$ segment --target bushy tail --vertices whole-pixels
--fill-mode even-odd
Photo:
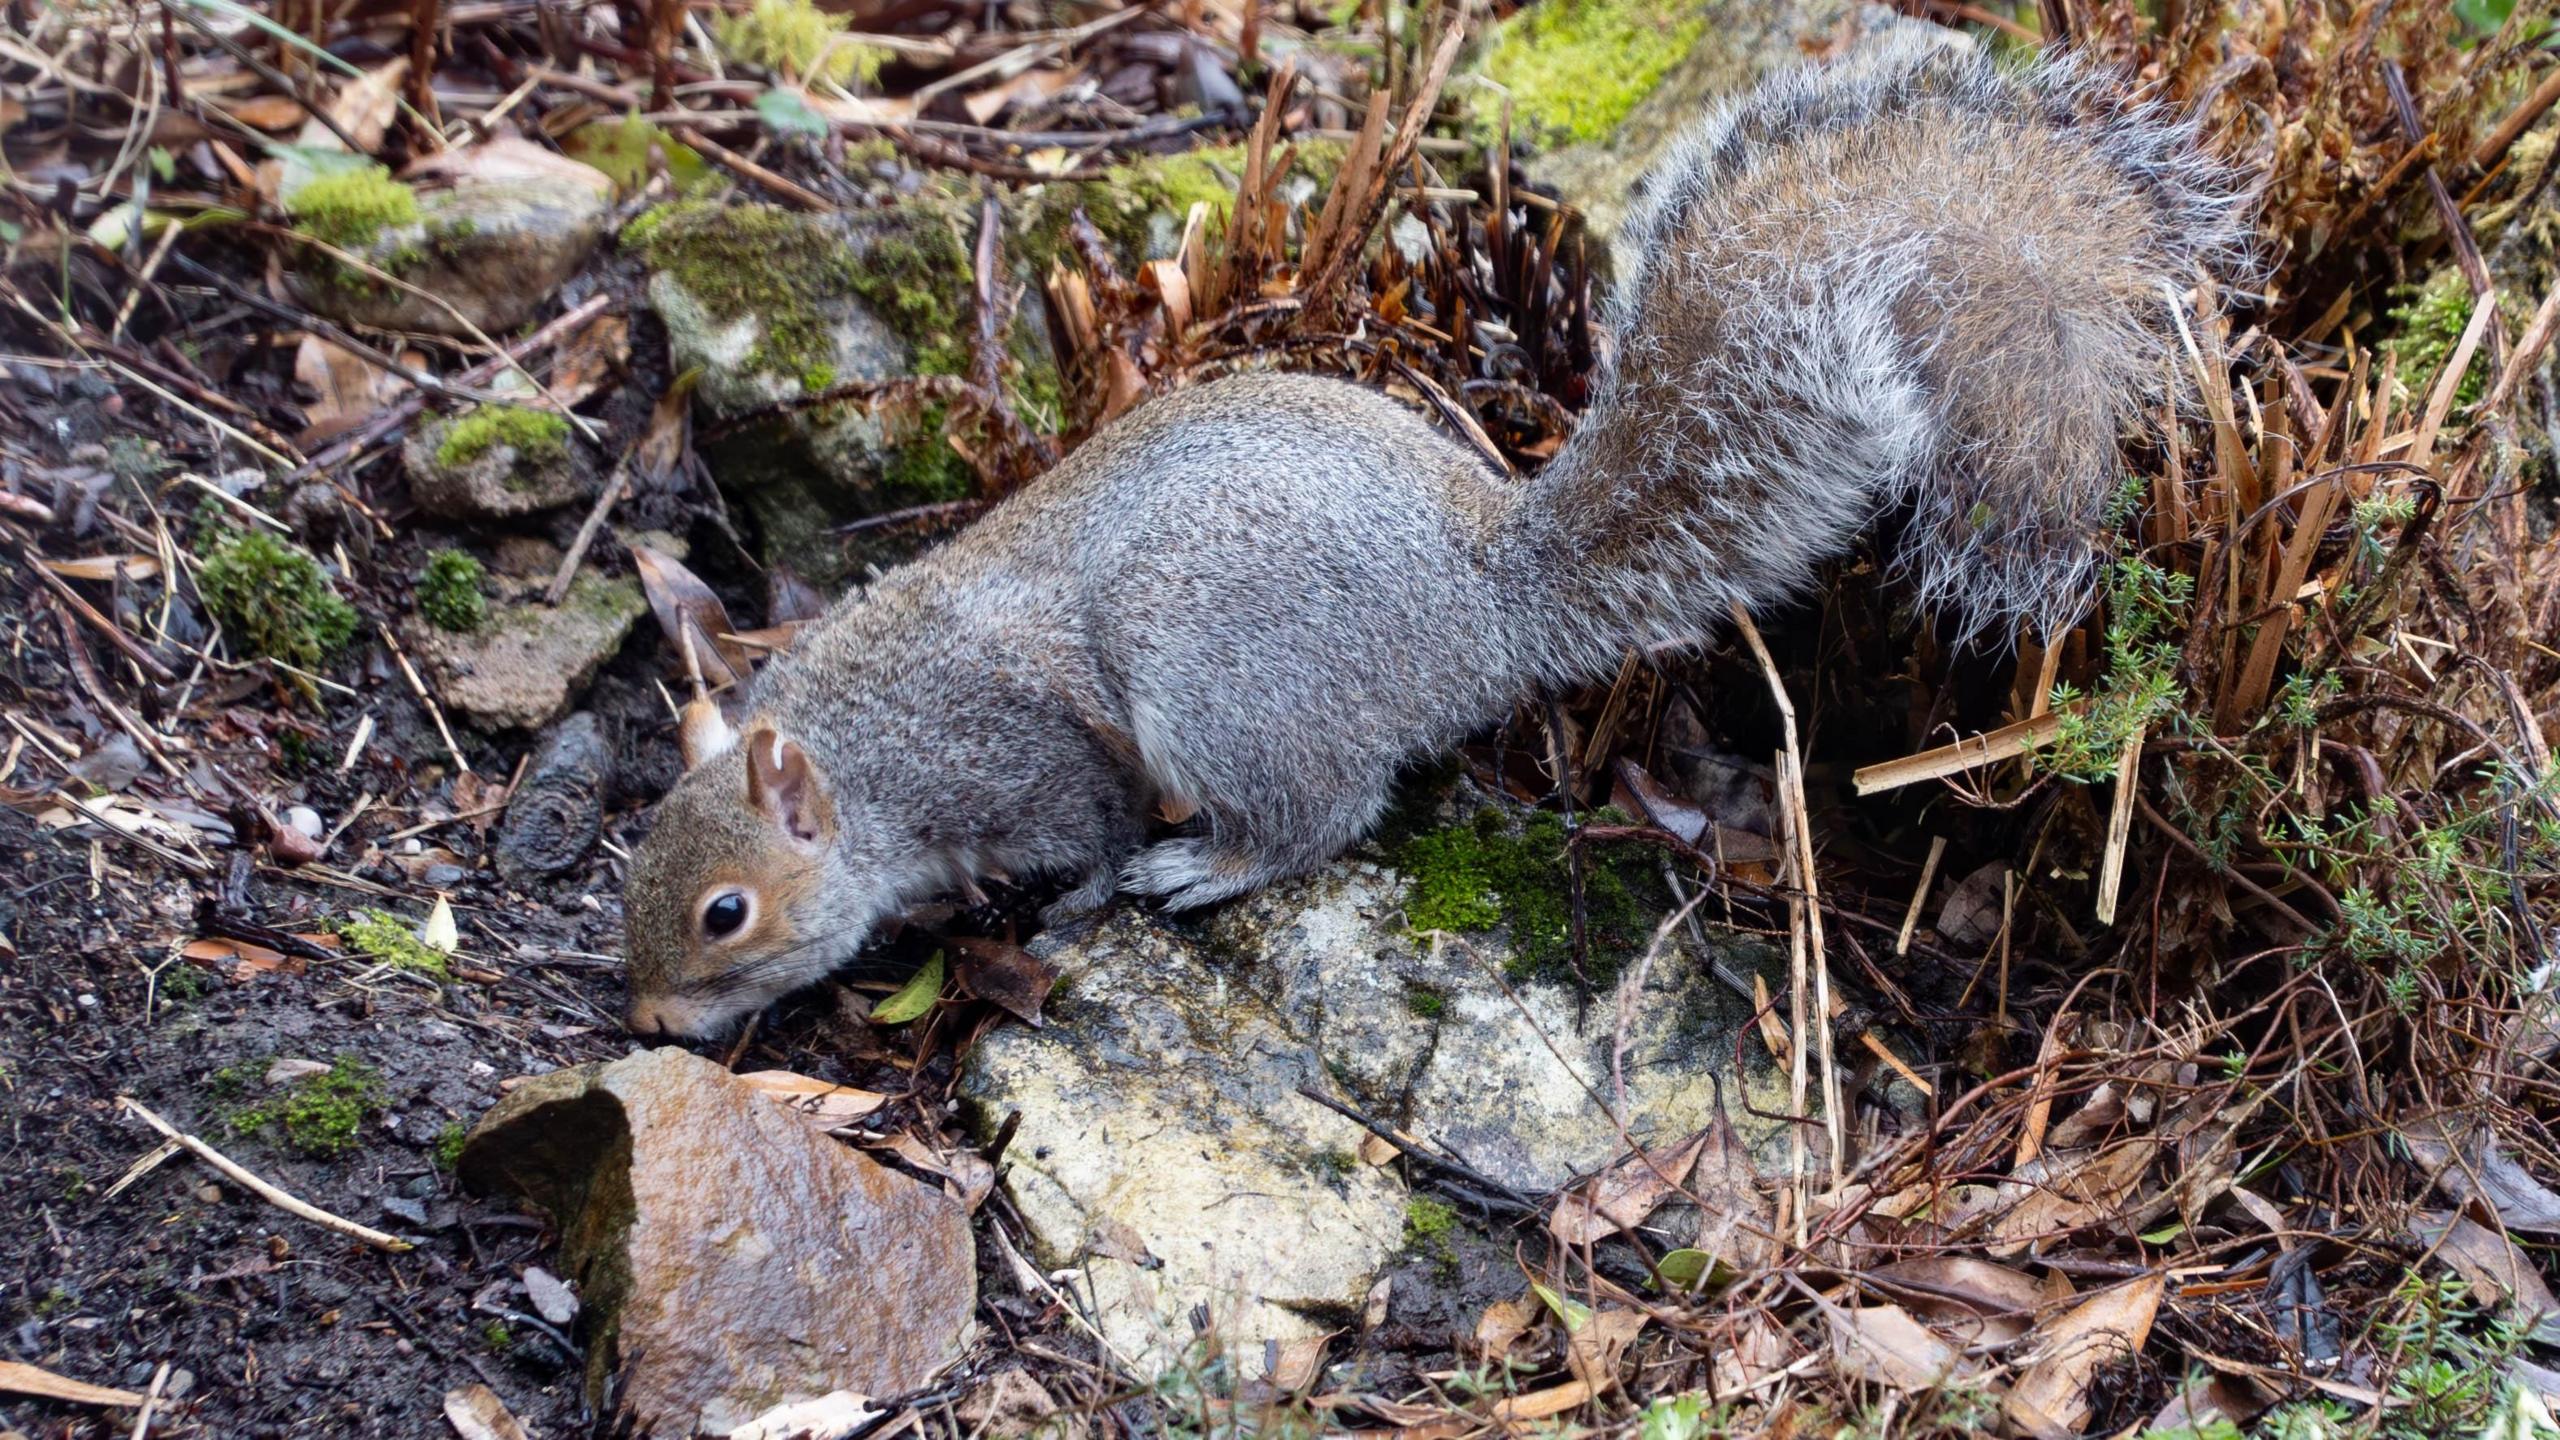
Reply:
[[[2180,117],[2125,94],[2094,68],[2053,61],[2013,74],[1950,31],[1894,21],[1835,61],[1786,73],[1694,127],[1657,166],[1614,251],[1622,277],[1606,316],[1616,349],[1573,439],[1521,496],[1518,531],[1552,594],[1561,669],[1584,669],[1627,645],[1677,640],[1721,621],[1732,601],[1753,605],[1795,593],[1882,512],[1906,507],[1912,519],[1897,560],[1925,608],[1986,634],[2054,633],[2085,612],[2093,539],[2120,473],[2118,442],[2162,396],[2178,344],[2170,307],[2200,276],[2244,263],[2251,192]]]

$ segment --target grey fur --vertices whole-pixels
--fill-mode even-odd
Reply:
[[[1516,488],[1391,398],[1338,380],[1271,374],[1232,378],[1155,401],[1112,427],[948,545],[841,602],[757,686],[750,721],[799,745],[824,783],[834,828],[819,851],[794,850],[752,806],[734,750],[685,778],[636,860],[628,900],[635,1027],[714,1029],[847,960],[882,919],[989,874],[1073,876],[1065,911],[1101,904],[1115,887],[1198,906],[1322,864],[1371,827],[1398,767],[1485,726],[1533,688],[1604,673],[1629,646],[1681,640],[1796,591],[1889,505],[1915,512],[1903,559],[1925,603],[1982,626],[2065,624],[2084,607],[2088,543],[2114,478],[2116,442],[2167,373],[2166,295],[2241,251],[2243,192],[2182,124],[2069,67],[2011,76],[1929,27],[1904,23],[1829,66],[1794,71],[1697,125],[1658,170],[1621,246],[1636,259],[1609,314],[1619,348],[1574,439],[1535,480]],[[696,932],[703,895],[742,886],[777,913],[725,945]],[[1136,848],[1158,803],[1199,810],[1199,834]]]

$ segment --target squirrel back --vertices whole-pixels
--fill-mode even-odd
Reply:
[[[2085,607],[2091,541],[2116,478],[2116,441],[2172,383],[2173,306],[2202,272],[2237,258],[2245,235],[2242,190],[2183,124],[2065,63],[2010,73],[1935,27],[1900,21],[1838,60],[1783,76],[1697,126],[1662,162],[1619,248],[1631,258],[1609,313],[1617,344],[1575,434],[1537,477],[1516,485],[1382,392],[1314,376],[1241,375],[1155,400],[1114,423],[953,541],[842,601],[758,679],[737,734],[706,710],[687,733],[690,769],[636,855],[625,900],[635,1030],[707,1033],[830,971],[891,916],[989,877],[1071,876],[1060,917],[1132,890],[1180,907],[1213,902],[1325,863],[1374,825],[1400,767],[1493,722],[1533,687],[1608,674],[1628,647],[1684,640],[1797,590],[1886,510],[1910,512],[1899,558],[1924,603],[1979,629],[2057,628]],[[1150,816],[1183,818],[1181,832],[1149,837]]]
[[[1908,511],[1896,561],[1922,609],[2005,641],[2023,626],[2042,639],[2084,613],[2093,538],[2119,478],[2118,444],[2169,391],[2178,342],[2172,313],[2199,278],[2236,269],[2248,250],[2247,186],[2201,144],[2194,122],[2126,96],[2106,71],[2063,59],[2008,71],[1975,45],[1934,25],[1902,20],[1827,63],[1790,70],[1694,125],[1656,166],[1613,251],[1629,259],[1602,317],[1615,343],[1573,437],[1530,486],[1520,520],[1553,574],[1558,673],[1583,673],[1632,644],[1675,642],[1721,623],[1730,607],[1785,600],[1882,512]]]

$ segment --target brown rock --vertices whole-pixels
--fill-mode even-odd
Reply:
[[[664,1047],[614,1062],[553,1072],[516,1088],[484,1117],[468,1139],[458,1165],[465,1185],[520,1194],[549,1211],[560,1228],[562,1267],[583,1298],[589,1338],[588,1395],[600,1405],[607,1378],[620,1375],[619,1397],[649,1434],[723,1433],[775,1406],[846,1390],[879,1397],[919,1388],[961,1355],[974,1302],[974,1250],[960,1204],[832,1140],[709,1061]]]

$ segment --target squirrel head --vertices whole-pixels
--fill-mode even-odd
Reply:
[[[742,737],[733,735],[704,701],[684,721],[687,774],[663,801],[654,828],[635,853],[626,892],[627,1026],[634,1034],[700,1036],[719,1032],[791,991],[819,979],[858,951],[892,897],[876,894],[880,866],[864,863],[863,817],[842,813],[801,745],[768,725],[752,724]]]

